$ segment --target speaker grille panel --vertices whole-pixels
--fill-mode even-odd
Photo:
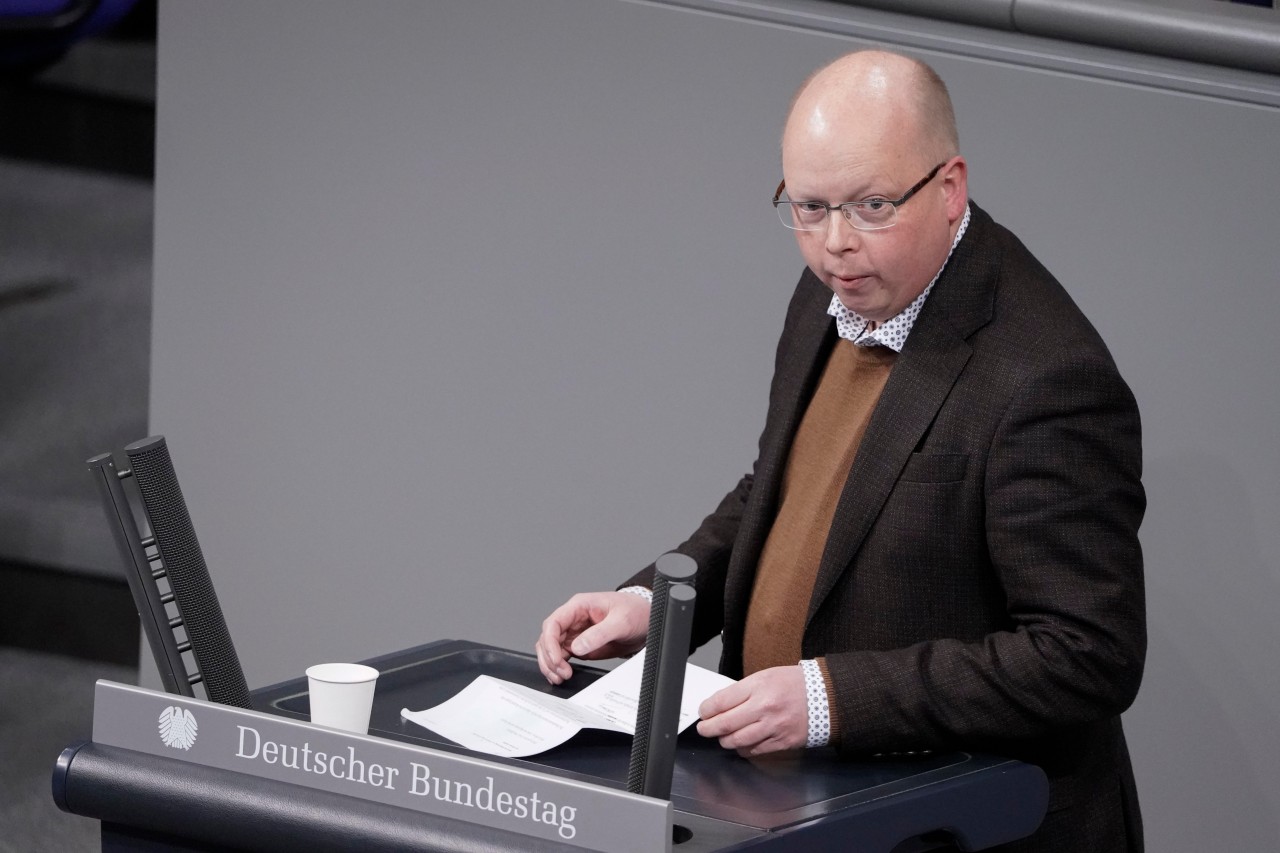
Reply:
[[[125,448],[180,615],[210,701],[246,708],[251,707],[247,684],[230,636],[163,437],[153,437]]]

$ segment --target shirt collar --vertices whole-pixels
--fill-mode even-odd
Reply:
[[[836,318],[837,331],[840,337],[850,341],[859,346],[885,346],[900,353],[910,331],[928,295],[945,268],[948,261],[967,229],[970,219],[970,211],[967,203],[965,212],[947,256],[938,272],[918,297],[901,312],[873,329],[869,330],[870,321],[848,308],[834,294],[826,313]]]

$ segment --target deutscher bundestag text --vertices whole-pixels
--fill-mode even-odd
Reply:
[[[411,761],[403,778],[408,782],[407,788],[396,788],[403,768],[358,759],[354,745],[347,745],[344,753],[328,753],[312,749],[309,742],[298,745],[263,739],[257,728],[240,725],[236,758],[259,761],[291,770],[325,776],[351,783],[404,792],[416,797],[430,797],[443,802],[555,827],[560,837],[569,840],[576,836],[576,808],[557,804],[541,797],[537,791],[518,793],[496,789],[494,778],[488,775],[480,784],[449,779],[433,774],[427,764]]]

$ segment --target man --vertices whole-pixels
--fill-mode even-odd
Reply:
[[[778,207],[808,266],[791,300],[778,351],[756,466],[679,549],[698,563],[695,644],[723,633],[722,672],[741,680],[704,701],[698,731],[745,755],[829,744],[850,757],[903,750],[969,748],[1022,758],[1043,767],[1052,783],[1049,813],[1037,834],[1006,849],[1032,851],[1141,851],[1143,831],[1119,715],[1136,696],[1146,649],[1139,525],[1145,506],[1137,407],[1101,339],[1062,288],[1015,237],[968,200],[966,170],[945,85],[924,64],[891,53],[868,51],[848,55],[815,73],[797,95],[784,129]],[[651,566],[617,592],[577,595],[546,618],[536,645],[540,666],[552,684],[570,677],[569,655],[593,659],[632,653],[645,643]]]

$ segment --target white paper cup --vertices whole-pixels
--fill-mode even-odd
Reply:
[[[327,663],[310,666],[305,672],[308,678],[311,721],[315,724],[363,734],[367,733],[368,729],[376,680],[379,674],[376,669],[364,665],[345,663]]]

